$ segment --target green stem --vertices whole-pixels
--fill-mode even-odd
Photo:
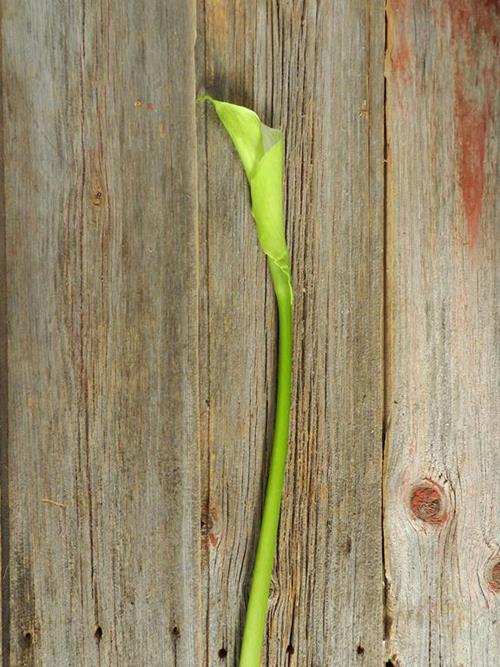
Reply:
[[[270,267],[277,299],[279,325],[277,396],[274,436],[260,531],[245,621],[239,667],[259,667],[260,663],[266,620],[271,579],[276,548],[288,445],[291,395],[292,367],[292,308],[289,286],[281,271],[270,262]]]

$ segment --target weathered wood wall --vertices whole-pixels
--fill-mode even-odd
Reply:
[[[500,433],[498,119],[499,6],[496,0],[371,0],[224,0],[80,1],[69,3],[3,0],[2,9],[2,180],[0,397],[2,526],[2,665],[55,667],[236,666],[271,433],[276,334],[272,292],[256,242],[243,172],[213,112],[194,103],[199,90],[252,107],[286,134],[286,213],[296,287],[294,408],[288,471],[263,665],[297,667],[364,665],[495,667],[500,661],[499,628],[500,560],[498,445]]]

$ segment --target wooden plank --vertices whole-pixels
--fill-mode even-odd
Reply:
[[[195,17],[193,4],[178,0],[147,2],[6,2],[3,7],[4,156],[7,266],[9,469],[8,489],[10,550],[4,590],[10,591],[10,630],[3,664],[61,667],[88,665],[199,665],[198,623],[199,542],[197,341],[198,337],[194,43]]]
[[[7,349],[7,300],[6,287],[7,279],[5,245],[5,199],[4,176],[4,162],[0,159],[0,571],[1,575],[0,594],[0,626],[1,630],[0,649],[0,664],[5,665],[3,646],[7,637],[7,627],[9,596],[7,556],[9,545],[8,522],[8,504],[6,500],[8,481],[8,421],[7,417],[8,409],[8,379],[7,372],[8,368]],[[3,147],[4,143],[3,134],[3,104],[0,103],[0,153],[4,154]],[[3,91],[2,78],[0,74],[0,99],[3,100]],[[0,67],[2,60],[2,44],[0,39]]]
[[[412,667],[427,665],[500,665],[498,622],[500,497],[498,436],[500,403],[498,339],[499,249],[498,150],[499,97],[497,93],[499,20],[498,3],[472,0],[412,2],[391,0],[388,6],[387,123],[389,153],[388,178],[388,378],[387,409],[390,425],[387,443],[386,488],[386,562],[389,587],[388,654],[396,665]]]
[[[381,664],[383,629],[383,593],[381,523],[381,479],[383,387],[383,89],[384,3],[256,2],[225,3],[209,0],[199,3],[199,84],[217,97],[254,107],[267,123],[284,128],[287,148],[287,216],[296,287],[294,417],[278,557],[273,587],[264,664],[309,666]],[[206,616],[206,665],[235,664],[256,538],[265,470],[271,436],[276,334],[272,292],[250,218],[247,187],[240,165],[212,111],[200,123],[200,213],[205,212],[201,262],[204,279],[202,332],[208,327],[209,335],[203,338],[201,389],[206,455],[202,463],[205,532],[203,605]]]

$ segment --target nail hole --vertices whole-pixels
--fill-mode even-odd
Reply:
[[[174,639],[178,639],[176,638],[180,637],[180,628],[179,630],[178,626],[173,626],[171,631],[174,638]]]
[[[201,532],[206,535],[208,532],[212,530],[214,523],[212,518],[209,512],[204,512],[201,517]]]
[[[294,653],[295,650],[293,645],[291,644],[289,644],[286,649],[286,653],[289,655],[295,654]]]
[[[364,647],[360,644],[357,645],[356,651],[358,655],[362,655],[366,652],[365,651]]]
[[[99,642],[102,639],[103,633],[102,627],[99,625],[97,625],[95,631],[94,635],[96,640]]]
[[[92,204],[95,206],[100,206],[102,202],[103,193],[99,190],[97,190],[94,194],[92,198]]]
[[[227,656],[227,651],[223,646],[218,652],[218,657],[221,659],[225,659]]]
[[[26,646],[31,646],[31,645],[33,641],[33,637],[31,632],[27,630],[23,632],[23,636],[24,642]]]

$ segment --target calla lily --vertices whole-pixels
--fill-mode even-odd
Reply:
[[[278,360],[278,374],[274,436],[259,537],[245,621],[239,667],[259,667],[262,650],[273,564],[276,548],[288,444],[291,394],[292,366],[292,314],[293,294],[290,264],[283,219],[283,177],[284,143],[282,133],[263,124],[255,112],[247,108],[202,96],[212,103],[218,116],[226,129],[241,159],[250,187],[253,215],[261,248],[267,257],[277,301],[279,325]]]
[[[261,247],[268,258],[276,292],[288,290],[288,297],[293,303],[293,295],[289,256],[286,242],[283,215],[283,162],[284,144],[282,131],[264,125],[255,112],[245,107],[213,99],[207,94],[198,99],[211,101],[220,119],[233,142],[243,165],[250,186],[252,205],[252,214],[255,220],[258,238]]]

